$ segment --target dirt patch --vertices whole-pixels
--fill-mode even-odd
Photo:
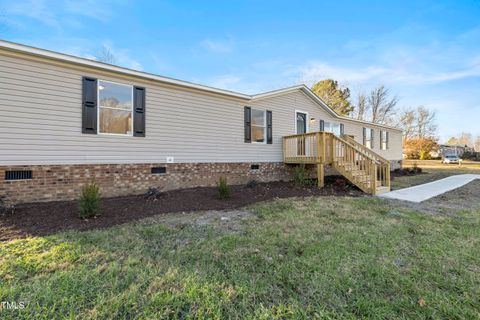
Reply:
[[[253,203],[278,198],[312,196],[362,196],[362,192],[348,182],[338,183],[345,178],[336,176],[326,177],[326,188],[320,189],[314,187],[296,188],[289,182],[260,183],[248,186],[231,186],[232,196],[228,199],[219,199],[216,188],[194,188],[165,192],[156,200],[147,200],[144,195],[102,199],[102,215],[93,219],[83,220],[78,217],[78,206],[76,201],[70,201],[24,204],[18,206],[13,214],[0,216],[0,241],[8,240],[30,236],[44,236],[67,230],[84,230],[106,228],[111,226],[160,214],[182,212],[213,210],[228,210],[240,208]]]
[[[434,214],[443,214],[454,215],[460,211],[465,210],[480,210],[480,197],[478,196],[480,193],[480,180],[475,180],[459,188],[437,196],[422,202],[416,203],[398,200],[388,200],[403,206],[411,208],[418,211]]]
[[[203,227],[204,226],[211,226],[219,228],[224,231],[231,232],[236,232],[241,230],[241,221],[249,219],[255,219],[256,217],[255,213],[251,211],[238,209],[226,210],[221,211],[215,210],[211,210],[199,212],[192,212],[170,213],[158,215],[141,220],[141,224],[161,224],[173,227],[183,227],[187,225]]]

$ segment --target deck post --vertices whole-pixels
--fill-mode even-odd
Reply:
[[[324,165],[326,161],[325,156],[325,136],[324,132],[320,133],[317,133],[317,160],[316,158],[317,166],[317,175],[318,187],[323,189],[324,185]]]
[[[319,188],[323,188],[324,186],[324,164],[322,163],[317,163],[317,172],[318,186]]]
[[[373,169],[371,177],[371,185],[372,195],[376,195],[376,191],[377,175],[377,165],[375,162],[373,165]]]

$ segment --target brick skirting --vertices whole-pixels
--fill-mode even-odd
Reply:
[[[187,163],[171,164],[160,163],[156,164],[107,164],[75,165],[0,166],[0,196],[4,196],[7,200],[16,203],[78,199],[82,186],[94,181],[99,185],[103,197],[110,197],[145,193],[149,187],[156,187],[162,190],[167,190],[205,186],[215,186],[220,176],[226,176],[229,184],[245,184],[252,180],[263,182],[286,180],[290,180],[292,167],[281,163]],[[6,181],[4,172],[13,170],[32,170],[32,179]],[[166,173],[152,173],[152,167],[166,167]],[[252,169],[251,165],[258,165],[258,169]]]
[[[167,164],[163,163],[149,164],[102,164],[80,165],[51,165],[15,166],[0,166],[0,197],[4,197],[9,202],[17,203],[68,200],[78,199],[81,190],[84,185],[94,181],[99,185],[102,197],[109,197],[142,194],[150,187],[156,187],[162,190],[168,190],[206,186],[215,186],[220,176],[226,176],[230,185],[245,184],[252,180],[260,182],[281,181],[291,181],[294,165],[286,165],[282,163],[272,163],[189,163]],[[5,180],[5,172],[13,170],[32,170],[32,179],[20,180]],[[308,165],[309,177],[316,177],[315,165]],[[152,173],[152,167],[166,167],[166,173]],[[330,168],[326,168],[325,173],[327,175],[336,173]],[[398,167],[398,162],[392,160],[392,170]],[[258,169],[252,169],[252,165],[258,165]]]

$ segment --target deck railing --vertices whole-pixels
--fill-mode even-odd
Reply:
[[[283,137],[283,154],[285,163],[309,163],[313,164],[318,163],[324,163],[328,161],[328,157],[331,156],[331,152],[326,146],[331,140],[331,133],[321,132],[311,132],[313,133],[298,134],[286,136]]]
[[[369,149],[356,142],[352,138],[339,137],[327,132],[314,132],[302,134],[291,135],[283,137],[283,154],[285,163],[294,163],[317,164],[319,168],[322,167],[322,180],[323,178],[323,165],[331,165],[342,174],[364,191],[370,193],[375,194],[378,187],[386,187],[390,188],[390,165],[389,161],[381,157]]]

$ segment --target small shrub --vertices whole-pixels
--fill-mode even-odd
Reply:
[[[413,171],[417,171],[418,167],[418,166],[417,162],[414,162],[413,165]]]
[[[150,187],[145,194],[145,198],[148,200],[156,200],[160,198],[163,194],[159,189],[154,187]]]
[[[293,180],[295,185],[298,186],[304,186],[306,185],[307,175],[306,171],[305,164],[300,164],[299,166],[295,167],[293,175]]]
[[[94,183],[90,183],[92,184],[85,185],[82,189],[81,195],[79,201],[79,210],[80,208],[79,214],[80,218],[84,219],[92,217],[98,215],[100,212],[100,194],[98,185]]]
[[[230,197],[230,188],[228,185],[227,178],[225,177],[220,177],[218,182],[217,184],[217,188],[219,196],[222,199],[226,199]]]
[[[249,188],[254,188],[258,186],[258,182],[255,180],[250,180],[247,184],[246,186]]]
[[[15,206],[12,204],[8,204],[7,201],[0,197],[0,215],[13,214],[14,214],[15,210]]]

